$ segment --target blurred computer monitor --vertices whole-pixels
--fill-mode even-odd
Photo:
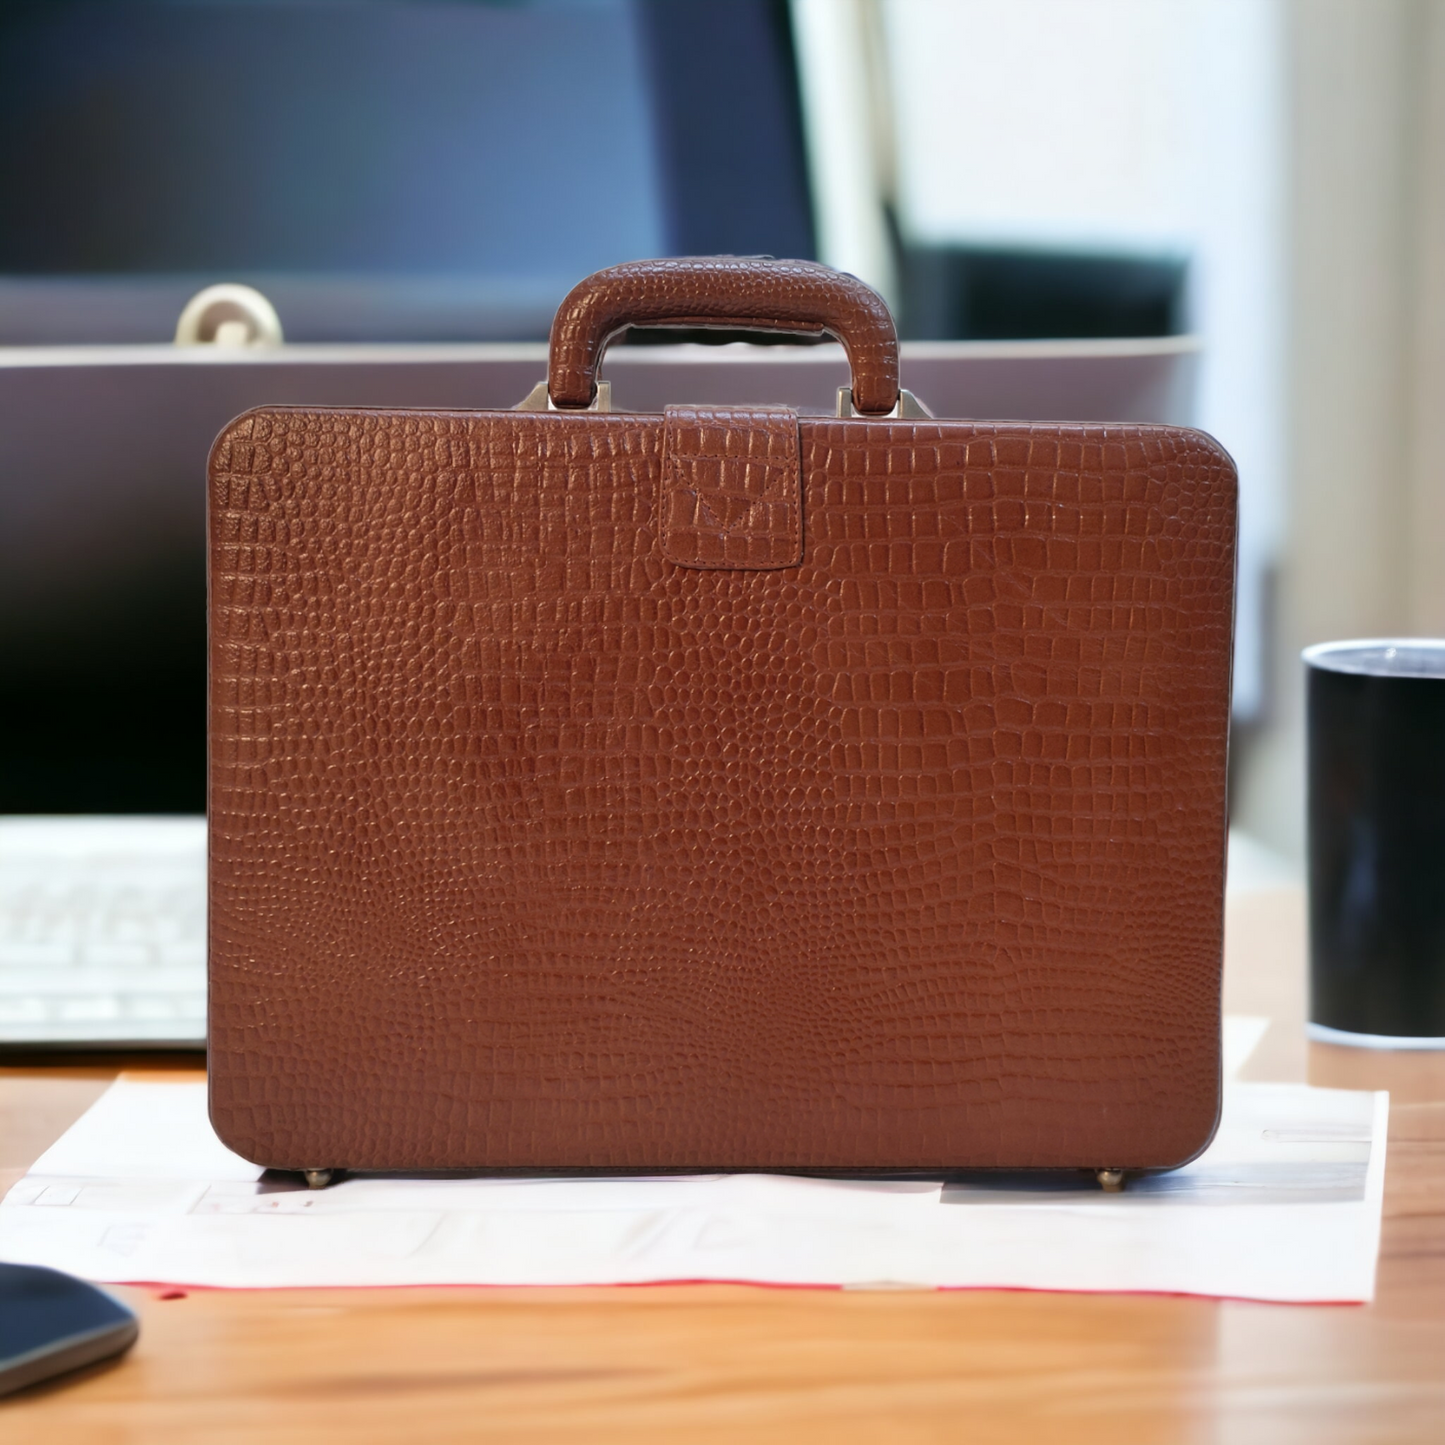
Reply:
[[[508,4],[410,0],[9,0],[0,11],[0,344],[167,341],[186,298],[214,280],[251,282],[275,303],[291,341],[543,339],[559,299],[580,277],[615,262],[660,254],[814,254],[813,223],[787,0],[511,0]]]

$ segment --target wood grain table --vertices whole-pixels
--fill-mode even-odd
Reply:
[[[1304,906],[1298,891],[1281,890],[1231,899],[1225,1008],[1275,1020],[1243,1075],[1393,1091],[1378,1296],[1373,1305],[1300,1307],[1173,1298],[1003,1292],[824,1291],[730,1286],[661,1286],[603,1289],[118,1290],[142,1316],[141,1340],[125,1360],[0,1401],[0,1441],[20,1442],[391,1442],[510,1441],[644,1442],[787,1441],[871,1442],[1184,1441],[1327,1445],[1332,1442],[1445,1441],[1445,1055],[1382,1055],[1305,1045],[1302,1035]],[[7,1188],[124,1067],[168,1067],[151,1058],[13,1063],[0,1069],[0,1187]]]

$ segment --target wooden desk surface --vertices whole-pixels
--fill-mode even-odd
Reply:
[[[721,1286],[669,1286],[603,1289],[119,1290],[142,1315],[140,1342],[122,1362],[0,1401],[0,1435],[6,1442],[303,1442],[487,1441],[685,1442],[801,1440],[910,1442],[1067,1440],[1071,1442],[1258,1441],[1278,1445],[1445,1440],[1445,1055],[1378,1055],[1303,1045],[1303,903],[1296,891],[1235,899],[1231,902],[1225,1008],[1276,1019],[1244,1075],[1393,1090],[1379,1295],[1371,1306],[1300,1307],[1188,1299],[1001,1292],[842,1292]],[[120,1066],[112,1062],[0,1068],[0,1189],[7,1186],[102,1090]]]

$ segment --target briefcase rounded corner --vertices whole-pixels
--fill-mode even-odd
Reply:
[[[248,442],[254,439],[257,423],[277,411],[277,407],[264,405],[250,408],[234,417],[221,428],[212,443],[208,456],[207,475],[212,476],[229,468],[231,449],[236,442]]]
[[[286,1143],[275,1138],[279,1131],[267,1127],[259,1117],[254,1105],[241,1103],[232,1093],[224,1077],[218,1079],[215,1061],[209,1067],[207,1109],[212,1129],[222,1145],[243,1160],[264,1170],[291,1172],[306,1168],[327,1167],[328,1161],[307,1160],[297,1163],[289,1161]]]
[[[1231,496],[1238,498],[1238,467],[1233,457],[1222,443],[1210,433],[1196,427],[1170,427],[1171,431],[1181,440],[1197,451],[1210,468],[1229,487]]]
[[[1222,1115],[1222,1086],[1217,1083],[1211,1094],[1190,1101],[1192,1107],[1187,1110],[1181,1109],[1177,1120],[1158,1142],[1153,1151],[1159,1161],[1145,1166],[1147,1172],[1171,1172],[1193,1163],[1205,1153],[1215,1140]]]

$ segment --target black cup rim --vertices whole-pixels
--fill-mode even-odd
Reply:
[[[1301,658],[1306,666],[1326,671],[1376,678],[1445,681],[1445,638],[1417,637],[1386,637],[1335,641],[1316,644],[1302,649]],[[1395,669],[1381,666],[1369,660],[1372,655],[1392,649],[1400,649],[1437,654],[1439,658],[1439,670]]]

